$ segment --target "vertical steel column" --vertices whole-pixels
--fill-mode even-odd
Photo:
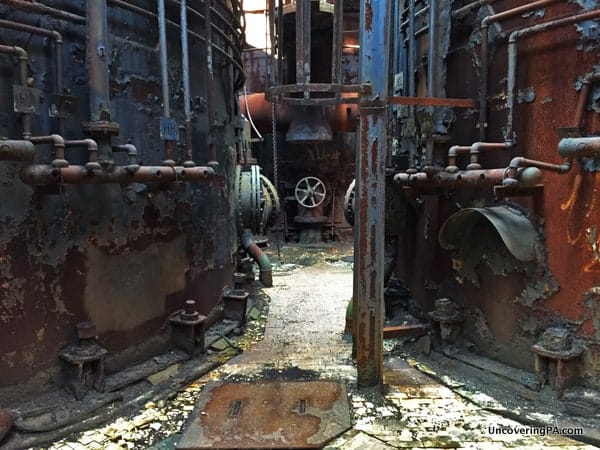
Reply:
[[[332,46],[332,69],[331,80],[332,84],[336,84],[341,83],[341,62],[342,56],[343,34],[344,27],[343,20],[343,0],[336,1],[334,6]]]
[[[192,145],[191,105],[190,79],[189,58],[188,36],[187,17],[187,9],[186,0],[180,0],[180,15],[181,37],[182,65],[182,77],[184,98],[183,100],[184,104],[186,139],[186,160],[184,163],[185,166],[193,166]]]
[[[311,55],[311,40],[310,36],[311,32],[311,0],[296,1],[296,83],[301,84],[310,83],[311,73],[310,61]]]
[[[357,196],[356,230],[354,254],[354,312],[353,334],[355,342],[359,387],[381,386],[382,380],[383,363],[384,285],[384,250],[385,168],[387,137],[387,103],[389,48],[389,2],[385,0],[362,0],[360,8],[360,51],[359,76],[362,87],[359,103],[360,119],[360,150],[356,156],[357,176]]]

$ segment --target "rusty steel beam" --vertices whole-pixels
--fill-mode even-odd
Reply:
[[[363,89],[359,100],[360,122],[360,150],[356,156],[356,204],[354,254],[354,276],[353,341],[357,362],[357,381],[360,388],[381,386],[383,369],[384,279],[384,245],[385,179],[388,71],[389,56],[390,2],[383,0],[363,0],[360,6],[360,32],[359,77],[361,84],[369,85],[371,89]]]
[[[151,182],[168,183],[177,181],[186,182],[202,180],[215,175],[214,169],[207,167],[199,166],[193,167],[143,166],[135,169],[119,166],[109,170],[90,170],[83,166],[72,166],[61,168],[54,167],[50,165],[30,165],[21,170],[20,177],[24,183],[34,186],[42,186],[58,184],[101,184],[112,183],[129,184],[134,182],[145,183]]]
[[[403,105],[430,106],[454,107],[465,108],[471,108],[476,106],[475,100],[471,99],[445,98],[423,97],[401,96],[393,96],[388,98],[388,104]]]

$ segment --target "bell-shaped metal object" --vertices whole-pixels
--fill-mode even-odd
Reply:
[[[286,134],[286,141],[289,143],[302,143],[300,144],[326,142],[332,141],[332,132],[331,127],[325,117],[323,107],[319,106],[301,106],[293,109],[293,116],[290,125]]]

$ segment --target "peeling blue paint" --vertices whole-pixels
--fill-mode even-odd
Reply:
[[[542,8],[522,14],[523,19],[524,18],[528,18],[532,17],[537,18],[543,18],[545,15],[545,9],[543,8]]]
[[[553,100],[554,99],[550,96],[545,96],[542,101],[542,104],[551,103]]]
[[[535,101],[536,95],[535,90],[533,86],[518,91],[517,96],[517,102],[520,103],[531,103]]]
[[[598,48],[600,41],[600,24],[595,20],[588,20],[574,25],[576,26],[577,32],[582,36],[577,45],[577,50],[588,52]]]
[[[590,11],[597,8],[600,2],[597,0],[571,0],[568,2],[581,6],[584,11]]]

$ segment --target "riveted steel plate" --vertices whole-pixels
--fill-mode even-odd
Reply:
[[[177,448],[181,450],[226,448],[247,449],[280,448],[320,448],[327,442],[351,427],[350,411],[345,387],[342,383],[333,381],[310,381],[306,382],[276,381],[259,382],[214,382],[205,387],[192,414]]]

